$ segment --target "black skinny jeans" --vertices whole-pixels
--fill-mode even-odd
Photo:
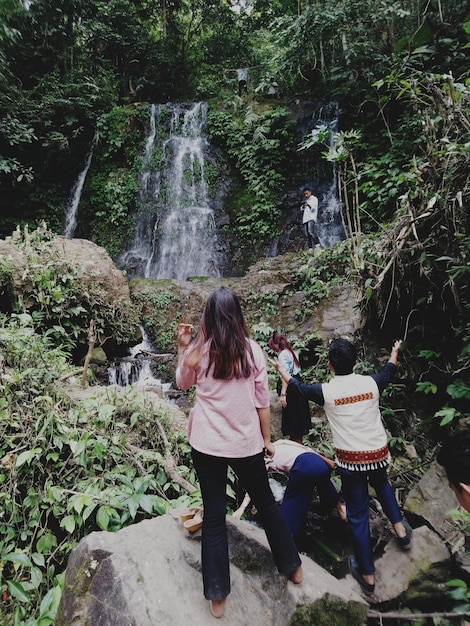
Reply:
[[[263,453],[244,458],[234,458],[216,457],[200,453],[192,447],[192,458],[198,477],[202,494],[204,511],[202,533],[202,562],[204,593],[205,598],[209,600],[221,600],[227,597],[230,592],[230,583],[228,545],[226,525],[226,486],[228,465],[232,468],[250,497],[260,516],[273,556],[274,561],[280,573],[288,575],[298,568],[301,563],[294,541],[279,506],[276,502],[270,488]]]

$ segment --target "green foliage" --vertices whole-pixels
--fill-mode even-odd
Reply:
[[[97,144],[94,149],[92,163],[88,176],[85,191],[89,189],[89,200],[85,197],[82,203],[81,212],[90,222],[89,227],[95,234],[97,243],[107,249],[111,256],[116,258],[122,250],[132,229],[138,188],[137,180],[141,165],[142,135],[144,126],[148,117],[148,106],[131,107],[127,106],[121,107],[116,106],[108,113],[103,115],[98,119],[95,140]]]
[[[154,346],[163,352],[170,352],[174,350],[175,336],[175,330],[182,305],[177,295],[170,289],[166,290],[165,289],[153,292],[133,290],[132,299],[142,311],[141,317],[143,325],[147,330]],[[168,318],[173,316],[173,321]]]
[[[460,579],[452,579],[445,583],[448,589],[445,591],[445,595],[456,603],[454,607],[454,612],[468,612],[470,609],[470,590],[466,582]]]
[[[12,242],[22,251],[25,261],[22,277],[23,285],[22,291],[13,294],[14,289],[10,281],[12,271],[7,268],[3,274],[3,283],[13,295],[11,304],[16,312],[29,312],[36,326],[41,329],[57,344],[71,351],[81,345],[87,345],[89,321],[93,318],[98,336],[103,338],[112,336],[118,343],[125,343],[135,336],[138,328],[137,311],[122,302],[108,302],[98,285],[92,283],[83,289],[80,270],[72,260],[66,259],[58,246],[54,244],[54,236],[44,224],[31,233],[17,229],[12,238]]]
[[[300,253],[300,263],[295,272],[295,276],[298,282],[298,286],[304,295],[303,304],[296,317],[297,323],[302,323],[312,315],[321,301],[328,297],[334,287],[339,285],[346,277],[343,267],[348,265],[348,254],[345,242],[341,242],[331,248],[326,248],[313,256],[305,252]]]
[[[258,112],[256,105],[252,104],[241,110],[238,116],[211,108],[208,117],[208,132],[213,141],[224,146],[229,158],[239,172],[246,189],[240,196],[236,204],[236,213],[233,220],[233,229],[242,241],[249,244],[267,244],[277,232],[279,213],[275,200],[279,192],[285,184],[285,164],[288,159],[288,155],[293,149],[293,138],[290,128],[293,123],[286,109],[278,107]]]
[[[163,409],[157,414],[139,392],[129,389],[120,394],[107,394],[105,399],[94,398],[71,403],[56,380],[69,368],[67,356],[61,349],[52,347],[50,336],[36,334],[29,315],[13,315],[10,320],[3,316],[0,320],[0,353],[8,366],[0,379],[0,457],[2,465],[0,484],[2,515],[0,521],[0,560],[3,566],[1,573],[4,598],[0,612],[3,624],[52,624],[58,604],[63,581],[62,573],[71,550],[83,536],[94,530],[103,529],[114,531],[145,518],[165,513],[172,504],[170,499],[186,498],[179,485],[171,482],[164,471],[164,458],[168,451],[157,422],[166,430],[171,453],[177,459],[179,472],[190,482],[195,482],[194,471],[189,469],[189,447],[179,447],[179,436],[169,429],[168,417]]]

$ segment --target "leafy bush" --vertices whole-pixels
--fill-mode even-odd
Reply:
[[[189,469],[189,449],[170,428],[166,408],[158,411],[138,392],[128,389],[121,394],[106,393],[106,398],[71,401],[58,380],[69,368],[67,356],[61,349],[51,346],[51,337],[35,333],[31,316],[24,314],[0,318],[0,361],[5,365],[0,376],[0,496],[1,500],[0,539],[1,582],[3,597],[0,612],[0,622],[6,626],[25,624],[52,625],[60,597],[63,573],[71,550],[83,536],[94,530],[116,530],[145,518],[165,513],[173,504],[189,502],[189,497],[178,484],[169,479],[164,470],[165,454],[171,452],[181,474],[191,483],[195,483],[194,470]]]
[[[63,345],[69,352],[88,343],[87,333],[90,319],[94,320],[98,336],[112,338],[119,344],[129,342],[137,335],[139,322],[137,311],[130,306],[117,301],[110,303],[97,284],[90,283],[84,290],[79,269],[73,261],[65,258],[53,244],[55,237],[44,224],[31,233],[26,228],[23,232],[17,229],[12,238],[12,242],[22,251],[26,262],[22,274],[23,290],[12,295],[11,306],[16,313],[30,311],[36,325],[53,338],[57,345]],[[3,270],[0,274],[5,289],[13,291],[11,281],[12,272],[8,265],[3,264]]]
[[[242,242],[255,245],[266,244],[277,234],[280,213],[275,200],[285,184],[289,159],[289,154],[295,153],[294,137],[291,131],[294,121],[290,118],[288,110],[282,107],[262,110],[253,103],[241,109],[237,114],[211,109],[208,116],[208,129],[211,140],[223,146],[229,158],[239,172],[243,182],[244,189],[237,194],[233,207],[234,213],[232,228]]]

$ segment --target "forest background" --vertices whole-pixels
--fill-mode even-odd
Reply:
[[[261,252],[282,221],[279,199],[292,182],[292,156],[300,150],[313,162],[323,159],[335,163],[348,238],[338,249],[326,252],[323,267],[305,270],[302,281],[310,292],[344,271],[361,286],[366,327],[393,338],[405,333],[406,380],[394,400],[406,409],[406,417],[390,414],[395,447],[425,436],[428,457],[448,434],[468,420],[469,383],[469,244],[468,221],[470,124],[469,106],[470,92],[469,65],[470,15],[461,0],[354,1],[294,1],[113,0],[0,0],[0,237],[9,236],[18,224],[33,231],[43,220],[54,233],[62,232],[63,212],[71,187],[93,142],[100,149],[87,217],[88,233],[115,258],[132,223],[136,176],[148,103],[207,100],[210,105],[208,131],[240,178],[239,190],[233,199],[233,228],[241,240]],[[5,624],[51,624],[60,597],[61,577],[68,553],[80,536],[94,528],[116,529],[146,516],[165,512],[169,500],[186,497],[154,458],[150,460],[146,479],[128,467],[117,433],[108,433],[116,407],[87,408],[73,414],[53,384],[67,365],[67,355],[88,329],[65,296],[69,284],[56,285],[53,270],[36,278],[42,291],[62,289],[56,312],[38,299],[32,322],[20,307],[2,317],[2,349],[15,373],[12,380],[2,379],[0,456],[6,460],[20,431],[24,439],[13,477],[7,460],[1,465],[2,507],[0,546],[2,569],[2,617]],[[303,98],[337,102],[341,126],[334,149],[329,147],[327,133],[307,136],[300,147],[293,142],[287,104]],[[253,67],[249,95],[237,97],[235,75],[223,71],[238,67],[241,60]],[[70,455],[83,474],[70,477],[59,485],[56,473]],[[182,468],[190,466],[184,441],[168,441]],[[135,428],[145,411],[136,398],[127,418]],[[265,97],[271,76],[279,83],[280,97],[273,101]],[[4,291],[11,268],[0,258],[0,279]],[[114,488],[101,482],[106,472],[114,473]],[[90,410],[95,430],[82,431]],[[51,447],[39,445],[39,433],[47,437]],[[114,468],[104,467],[105,456],[116,460]],[[63,347],[65,326],[71,344]],[[152,447],[163,446],[157,432]]]

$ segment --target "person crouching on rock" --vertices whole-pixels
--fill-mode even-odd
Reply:
[[[344,506],[341,502],[337,491],[330,478],[335,463],[326,457],[308,447],[293,441],[283,439],[274,442],[275,456],[265,456],[265,463],[268,470],[284,474],[289,477],[282,501],[281,510],[297,543],[302,539],[307,519],[308,510],[316,490],[319,498],[321,514],[328,514],[335,507],[341,520],[346,521],[346,514]],[[248,493],[232,516],[240,519],[251,501]]]

